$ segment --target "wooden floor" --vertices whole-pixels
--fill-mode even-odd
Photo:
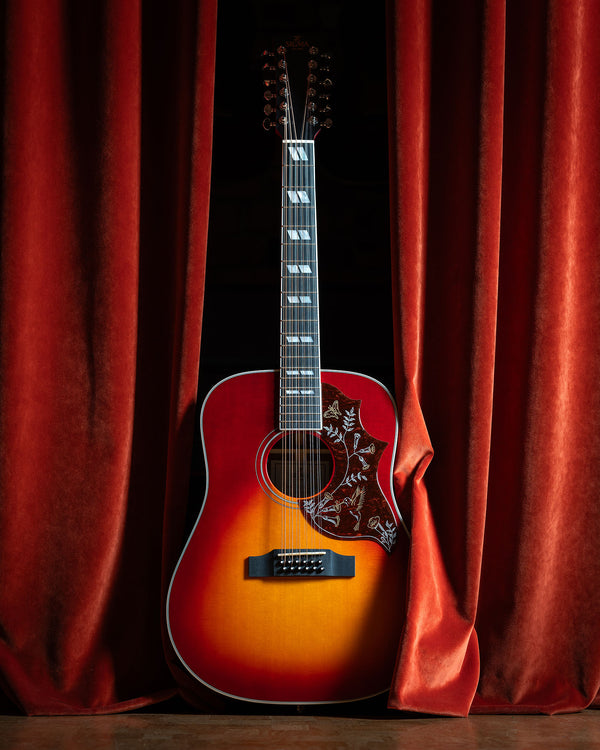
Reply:
[[[431,718],[414,716],[393,718],[311,715],[213,715],[138,713],[90,717],[32,717],[0,716],[0,748],[14,750],[143,750],[185,750],[189,748],[218,748],[224,750],[235,748],[264,748],[271,750],[369,749],[430,750],[453,748],[457,750],[494,750],[508,748],[535,750],[588,750],[600,747],[600,711],[586,711],[581,713],[558,716],[475,716],[464,719]]]

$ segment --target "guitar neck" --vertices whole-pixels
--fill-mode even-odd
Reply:
[[[313,140],[284,140],[282,146],[282,202],[280,356],[280,389],[279,422],[280,430],[320,430],[322,426],[320,363],[318,282],[314,144]]]

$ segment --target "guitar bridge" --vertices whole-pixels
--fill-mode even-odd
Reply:
[[[260,556],[249,556],[248,561],[248,578],[290,577],[331,578],[344,578],[355,577],[355,556],[340,555],[328,549],[299,549],[291,550],[275,549]]]

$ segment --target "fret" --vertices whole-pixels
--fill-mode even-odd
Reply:
[[[317,343],[319,329],[318,325],[306,326],[298,326],[295,321],[287,321],[287,325],[281,324],[281,336],[285,338],[287,343],[291,344],[295,343],[306,344],[310,344]],[[292,341],[295,337],[296,341]]]
[[[305,427],[309,429],[322,429],[316,426],[315,422],[320,419],[320,408],[307,411],[287,411],[282,408],[281,410],[283,414],[287,419],[286,425],[289,424],[285,429],[296,429]]]
[[[316,417],[320,417],[320,403],[315,405],[312,409],[303,407],[301,408],[286,407],[285,402],[280,405],[280,410],[288,416],[298,419],[302,418],[307,420],[310,419],[315,419]]]
[[[287,379],[282,383],[282,387],[280,391],[280,395],[285,405],[289,403],[291,396],[302,396],[304,401],[308,401],[303,397],[312,396],[318,396],[319,388],[319,383],[314,379],[307,379],[294,378],[292,379]],[[313,405],[318,406],[318,401]]]
[[[280,371],[288,369],[313,369],[316,373],[320,372],[318,367],[319,361],[319,356],[289,356],[284,359],[282,358],[280,365]],[[320,375],[316,376],[320,378]]]
[[[289,337],[295,336],[297,338],[302,337],[302,343],[307,344],[313,343],[312,337],[317,337],[319,330],[318,321],[305,321],[300,318],[296,319],[287,319],[281,321],[280,330],[281,335]],[[300,343],[297,341],[288,341],[288,343]]]
[[[287,425],[284,431],[295,430],[311,430],[317,431],[323,428],[319,426],[318,420],[316,415],[305,419],[300,418],[294,415],[286,415]]]
[[[312,418],[320,414],[320,404],[315,403],[312,408],[298,405],[297,407],[286,405],[284,401],[281,404],[281,409],[289,415],[297,418],[301,417],[308,418]]]

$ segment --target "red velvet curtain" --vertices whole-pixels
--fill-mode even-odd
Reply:
[[[170,520],[183,518],[186,504],[197,382],[208,209],[217,0],[172,0],[168,3],[110,0],[95,3],[66,0],[5,0],[2,13],[2,238],[0,312],[0,675],[6,694],[28,713],[92,713],[140,706],[171,694],[174,685],[164,660],[161,633],[164,577],[171,568],[181,532]]]
[[[594,701],[600,682],[600,422],[600,40],[600,5],[593,0],[568,3],[557,0],[460,0],[399,0],[388,2],[392,233],[397,333],[397,392],[403,429],[396,475],[413,522],[408,611],[390,703],[398,708],[456,716],[475,711],[548,713],[578,710]]]

